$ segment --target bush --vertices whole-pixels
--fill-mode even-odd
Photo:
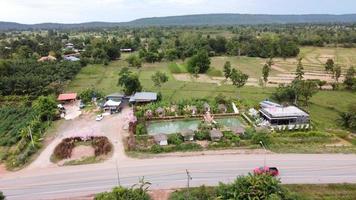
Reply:
[[[138,125],[137,123],[136,130],[136,135],[147,135],[147,130],[144,123],[139,123]]]
[[[251,139],[253,144],[260,144],[261,140],[265,146],[266,145],[270,144],[270,138],[269,134],[265,133],[255,133],[252,137]]]
[[[203,148],[198,144],[194,143],[182,143],[182,144],[175,146],[177,147],[173,150],[178,151],[190,151],[199,150]]]
[[[168,143],[170,144],[179,145],[183,143],[183,139],[180,135],[176,134],[171,134],[169,135],[168,136]]]
[[[250,174],[246,176],[241,176],[237,178],[234,182],[230,184],[226,184],[220,183],[217,189],[217,193],[220,199],[283,199],[285,200],[290,199],[290,195],[288,191],[281,185],[279,180],[269,175],[264,174],[262,175],[254,175]]]
[[[212,187],[207,187],[203,185],[197,188],[190,188],[189,190],[190,200],[212,200],[216,199],[217,195],[215,189]],[[186,189],[181,189],[183,190],[173,192],[169,198],[169,200],[186,200],[187,198],[187,194],[188,190]]]
[[[0,192],[0,200],[5,200],[5,197],[1,191]]]
[[[99,99],[104,97],[104,95],[100,92],[94,88],[88,88],[84,90],[83,90],[79,95],[80,98],[83,103],[87,103],[92,101],[92,98],[95,97]]]
[[[93,137],[92,140],[92,146],[94,147],[95,151],[95,156],[106,155],[112,150],[112,146],[108,138],[103,136],[101,137]]]
[[[95,196],[95,200],[149,200],[151,199],[147,192],[142,188],[126,188],[119,186],[121,187],[117,187],[113,188],[112,192],[106,192],[98,194]]]
[[[150,149],[150,152],[153,153],[160,153],[164,152],[164,148],[161,146],[157,144],[153,145]]]
[[[203,131],[196,131],[195,134],[195,139],[200,141],[205,140],[209,140],[210,138],[210,136],[209,131],[205,130],[201,130]]]
[[[72,151],[75,146],[73,138],[64,138],[61,143],[56,146],[54,150],[54,154],[55,158],[60,160],[70,158],[71,156]]]

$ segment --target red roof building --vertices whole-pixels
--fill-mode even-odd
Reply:
[[[63,94],[60,94],[58,97],[58,101],[65,101],[76,100],[77,96],[77,93],[67,93]]]

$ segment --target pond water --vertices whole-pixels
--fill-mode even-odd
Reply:
[[[195,119],[197,120],[178,120],[166,121],[152,122],[148,123],[147,128],[148,133],[149,135],[153,135],[161,133],[168,134],[178,133],[185,129],[197,130],[200,122],[201,120]],[[241,124],[239,120],[237,118],[233,117],[228,117],[230,118],[219,118],[215,119],[215,121],[224,126],[228,127],[232,127],[237,126]]]

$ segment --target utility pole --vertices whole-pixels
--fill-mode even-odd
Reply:
[[[190,188],[190,180],[192,180],[192,177],[191,177],[189,172],[186,168],[187,180],[187,198],[185,199],[189,200],[190,198],[190,190],[189,192]]]
[[[118,166],[118,162],[117,157],[115,163],[116,166],[117,180],[118,185],[121,186],[120,179],[119,169]]]
[[[266,167],[266,155],[267,151],[265,146],[263,142],[261,140],[260,142],[261,145],[264,149],[264,167]]]

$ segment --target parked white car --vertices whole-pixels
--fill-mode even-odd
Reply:
[[[96,121],[100,121],[105,117],[101,114],[96,116]]]

